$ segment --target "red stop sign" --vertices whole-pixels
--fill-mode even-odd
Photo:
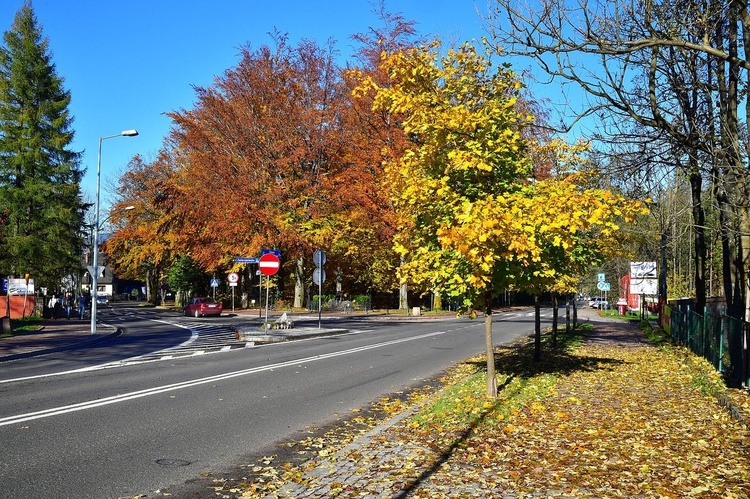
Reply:
[[[277,273],[280,267],[280,261],[279,257],[272,253],[267,253],[262,255],[259,259],[259,269],[262,274],[267,275],[273,275]]]

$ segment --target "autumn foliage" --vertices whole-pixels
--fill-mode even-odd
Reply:
[[[519,103],[522,85],[515,73],[505,65],[494,67],[487,54],[479,54],[474,46],[466,44],[441,56],[438,42],[383,56],[383,66],[391,78],[386,86],[372,79],[365,79],[354,95],[374,94],[373,108],[401,116],[402,129],[411,140],[407,151],[387,164],[386,173],[393,187],[392,198],[400,228],[393,242],[406,263],[400,269],[402,280],[458,298],[466,309],[481,307],[485,313],[487,345],[488,395],[495,396],[492,356],[491,305],[495,292],[510,288],[538,293],[554,288],[573,291],[576,278],[585,268],[598,263],[613,249],[619,247],[615,238],[620,223],[630,223],[642,209],[641,205],[602,189],[586,188],[585,174],[562,175],[564,167],[576,161],[578,151],[561,143],[530,143],[528,130],[535,119]],[[538,155],[561,166],[558,171],[548,167],[542,179],[534,178],[530,150],[545,152]]]
[[[284,35],[276,34],[274,47],[243,48],[240,62],[207,88],[196,88],[196,107],[170,113],[174,126],[157,158],[149,164],[138,157],[120,183],[121,205],[134,204],[127,228],[114,237],[108,247],[123,270],[134,276],[145,268],[157,275],[179,256],[188,256],[211,273],[238,269],[233,257],[258,254],[262,248],[281,249],[286,274],[300,291],[311,280],[304,268],[316,248],[326,249],[331,266],[342,268],[352,286],[389,291],[405,281],[418,291],[434,290],[454,297],[467,309],[483,307],[489,316],[493,292],[507,288],[532,292],[572,290],[581,271],[617,248],[620,223],[629,223],[642,207],[611,192],[588,186],[588,178],[581,173],[585,149],[534,131],[539,120],[516,72],[469,44],[444,51],[439,43],[412,45],[413,25],[393,16],[390,30],[360,36],[359,67],[339,68],[335,48],[304,41],[292,48]]]

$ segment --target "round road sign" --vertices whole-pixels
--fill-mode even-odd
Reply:
[[[228,281],[231,283],[237,283],[239,280],[239,275],[236,273],[232,273],[228,274]]]
[[[280,261],[279,257],[272,253],[266,253],[261,256],[258,263],[260,272],[267,276],[273,275],[277,273],[280,267]]]

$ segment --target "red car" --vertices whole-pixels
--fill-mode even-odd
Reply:
[[[197,318],[204,316],[220,316],[223,310],[222,305],[211,298],[205,297],[198,297],[192,299],[189,304],[185,306],[183,310],[186,317],[191,315]]]

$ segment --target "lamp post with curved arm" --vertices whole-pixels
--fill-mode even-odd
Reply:
[[[134,129],[122,131],[118,134],[103,137],[99,137],[97,167],[97,184],[96,188],[94,236],[93,253],[93,271],[91,274],[91,297],[92,301],[91,306],[91,335],[96,334],[97,308],[98,286],[98,278],[99,272],[98,263],[98,249],[99,229],[100,191],[101,155],[103,141],[108,139],[122,136],[129,137],[137,136],[138,132]]]

